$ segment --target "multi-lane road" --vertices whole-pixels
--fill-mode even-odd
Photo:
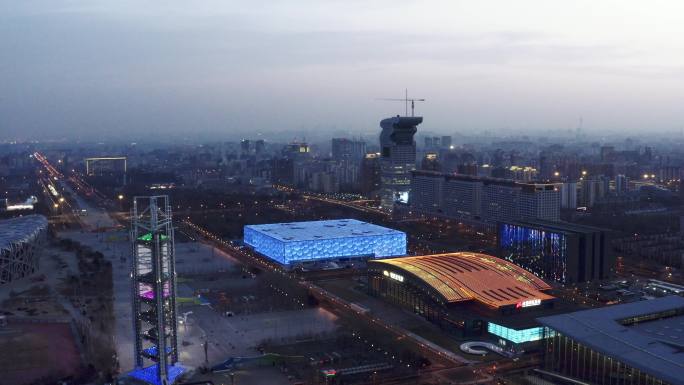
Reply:
[[[285,270],[280,266],[257,256],[245,249],[234,246],[217,235],[206,230],[188,220],[184,220],[183,224],[193,231],[198,236],[213,244],[233,257],[247,265],[266,269],[283,275],[303,286],[323,303],[329,306],[334,313],[345,315],[354,314],[359,319],[366,321],[369,325],[377,330],[381,330],[411,343],[420,351],[436,360],[453,365],[461,365],[473,363],[471,361],[455,353],[404,329],[386,322],[380,318],[360,310],[351,303],[320,287],[309,281],[302,280],[291,272]]]

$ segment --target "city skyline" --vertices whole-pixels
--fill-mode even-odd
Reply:
[[[684,97],[684,4],[670,0],[648,2],[602,1],[329,0],[205,1],[0,0],[0,217],[0,382],[18,385],[55,384],[181,385],[198,384],[290,385],[319,384],[471,385],[608,384],[684,385],[684,268],[684,119],[679,105]]]
[[[379,119],[405,112],[403,104],[377,100],[402,96],[406,87],[410,95],[428,99],[417,107],[417,114],[426,117],[423,129],[440,133],[573,133],[583,116],[586,134],[664,132],[679,133],[684,125],[677,102],[683,96],[684,34],[675,19],[683,6],[672,0],[646,4],[615,2],[577,2],[552,5],[536,1],[512,4],[496,1],[475,4],[462,2],[310,2],[262,4],[209,2],[191,6],[176,1],[161,6],[153,3],[71,1],[4,3],[0,26],[0,46],[9,54],[0,59],[0,80],[5,85],[0,100],[0,131],[10,139],[110,139],[122,136],[144,138],[164,134],[176,137],[188,132],[211,137],[250,133],[265,135],[361,134],[377,133]]]

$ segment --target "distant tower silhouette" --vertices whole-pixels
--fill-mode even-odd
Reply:
[[[576,130],[576,138],[577,140],[581,140],[582,138],[583,132],[583,117],[580,116],[579,118],[579,122],[578,126]]]

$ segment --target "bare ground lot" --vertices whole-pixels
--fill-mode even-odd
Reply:
[[[13,385],[33,383],[45,378],[57,379],[71,375],[76,372],[80,365],[80,356],[69,323],[10,323],[0,330],[0,374],[0,385]]]

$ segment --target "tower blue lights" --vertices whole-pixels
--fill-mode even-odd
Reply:
[[[176,299],[175,295],[176,281],[174,239],[171,208],[168,196],[151,196],[149,197],[134,197],[130,238],[133,255],[133,260],[131,272],[134,338],[134,350],[135,368],[128,375],[153,385],[169,385],[174,383],[185,369],[178,363]]]

